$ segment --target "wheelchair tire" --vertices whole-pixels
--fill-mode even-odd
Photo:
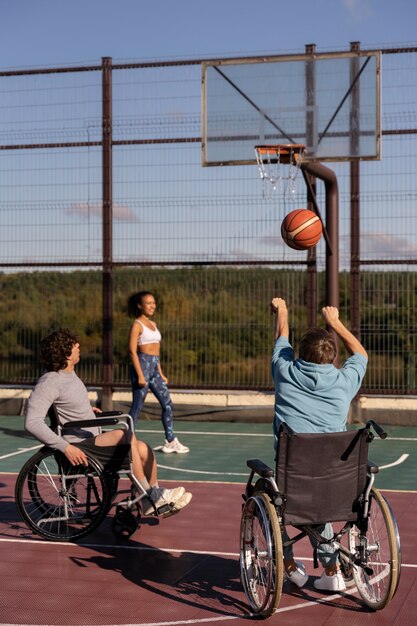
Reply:
[[[283,578],[283,558],[281,533],[277,513],[267,494],[263,493],[255,493],[252,497],[248,498],[243,507],[240,532],[240,568],[242,584],[252,610],[257,616],[266,618],[274,612],[279,604],[282,592]]]
[[[131,511],[119,506],[116,508],[116,512],[112,522],[112,530],[115,535],[116,536],[123,539],[127,539],[131,537],[137,530],[139,526],[139,521],[138,517],[134,515]]]
[[[73,541],[88,535],[102,523],[111,505],[111,492],[106,478],[99,463],[87,455],[89,463],[88,467],[82,466],[72,467],[62,453],[48,448],[43,448],[25,463],[18,476],[15,488],[15,499],[18,512],[30,529],[40,536],[53,541]]]
[[[401,552],[399,535],[396,520],[388,503],[380,492],[376,489],[371,489],[370,498],[370,508],[366,533],[361,531],[357,526],[352,526],[349,532],[349,548],[354,556],[361,559],[363,565],[354,564],[353,569],[353,576],[359,593],[366,605],[375,610],[380,610],[387,606],[395,594],[399,581],[401,565]]]

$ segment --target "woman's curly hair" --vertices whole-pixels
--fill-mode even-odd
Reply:
[[[66,368],[68,364],[67,360],[70,355],[75,344],[78,343],[78,337],[68,329],[63,328],[51,333],[42,340],[40,346],[40,359],[48,371],[58,371]]]
[[[153,293],[148,291],[143,290],[133,294],[129,297],[127,306],[128,310],[128,314],[132,317],[138,317],[143,299],[146,296],[151,296],[155,297]]]

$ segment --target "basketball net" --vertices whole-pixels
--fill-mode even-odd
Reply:
[[[296,195],[296,181],[305,152],[305,146],[302,144],[281,144],[277,145],[261,145],[255,146],[256,159],[262,184],[263,197],[271,197],[275,191],[281,192],[284,196],[291,197]]]

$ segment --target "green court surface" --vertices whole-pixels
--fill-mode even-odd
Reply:
[[[272,428],[269,424],[229,422],[182,422],[178,419],[175,424],[175,433],[181,441],[190,447],[190,454],[164,454],[157,450],[155,452],[161,480],[245,483],[248,474],[246,460],[250,458],[259,458],[269,465],[274,467],[274,457]],[[376,479],[376,486],[382,489],[405,490],[417,491],[417,427],[399,427],[383,426],[389,437],[383,441],[376,436],[370,447],[370,459],[381,467]],[[24,432],[22,416],[0,416],[0,473],[18,472],[25,460],[31,456],[39,445],[35,440]],[[136,435],[147,442],[153,447],[161,446],[164,439],[162,427],[159,421],[142,421]]]

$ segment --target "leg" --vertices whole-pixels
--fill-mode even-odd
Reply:
[[[329,544],[318,544],[313,538],[309,538],[313,547],[317,547],[317,555],[320,562],[324,568],[324,572],[321,577],[314,582],[314,588],[327,591],[344,591],[346,587],[340,568],[338,552],[336,548]],[[333,526],[329,522],[317,528],[317,530],[324,539],[330,540],[334,537]]]
[[[149,483],[152,487],[157,485],[157,466],[152,448],[147,444],[140,440],[138,440],[134,437],[133,445],[135,440],[138,452],[145,475]]]
[[[146,397],[148,392],[149,386],[147,385],[144,387],[140,387],[138,383],[138,378],[135,369],[131,365],[130,370],[130,378],[132,386],[132,403],[130,408],[129,413],[133,418],[135,427],[136,427],[140,413],[143,408]],[[148,380],[147,375],[147,369],[145,368],[143,363],[141,363],[142,368],[146,379]]]
[[[174,435],[173,426],[173,406],[168,387],[162,378],[158,370],[158,362],[155,357],[155,367],[153,371],[152,376],[149,382],[149,387],[159,402],[162,410],[162,415],[161,417],[165,433],[166,442],[162,447],[162,452],[167,453],[177,453],[181,454],[189,452],[189,448],[181,443]]]
[[[160,375],[158,371],[155,371],[149,383],[149,387],[159,402],[162,410],[161,418],[165,433],[165,437],[168,443],[172,442],[175,438],[173,430],[173,406],[168,387]]]
[[[192,497],[183,487],[179,487],[172,489],[162,489],[158,487],[157,480],[157,468],[153,452],[149,446],[145,443],[136,439],[135,435],[128,433],[122,429],[116,429],[114,430],[105,432],[99,435],[95,439],[95,445],[101,447],[124,445],[130,445],[132,457],[133,474],[147,494],[148,504],[143,506],[143,511],[145,515],[154,514],[156,509],[162,508],[164,516],[177,512],[181,509],[188,505]],[[171,507],[166,511],[167,506]]]
[[[317,546],[317,557],[325,570],[327,575],[334,575],[339,568],[338,550],[328,544],[317,544],[313,539],[309,538],[314,548]],[[324,539],[329,540],[333,538],[334,534],[332,525],[329,523],[321,526],[316,529]]]
[[[102,433],[95,438],[95,444],[100,447],[104,447],[122,445],[130,445],[131,447],[133,472],[136,478],[141,482],[146,477],[144,470],[145,465],[142,461],[142,458],[139,449],[138,442],[135,436],[128,433],[122,429],[116,429]],[[145,461],[148,465],[149,470],[149,461],[146,457]],[[142,445],[146,447],[146,443]]]
[[[283,561],[287,578],[299,587],[304,586],[308,580],[308,576],[306,573],[304,566],[301,562],[294,559],[292,545],[287,546],[285,545],[290,539],[286,530],[285,526],[283,526],[282,534],[283,554]]]

